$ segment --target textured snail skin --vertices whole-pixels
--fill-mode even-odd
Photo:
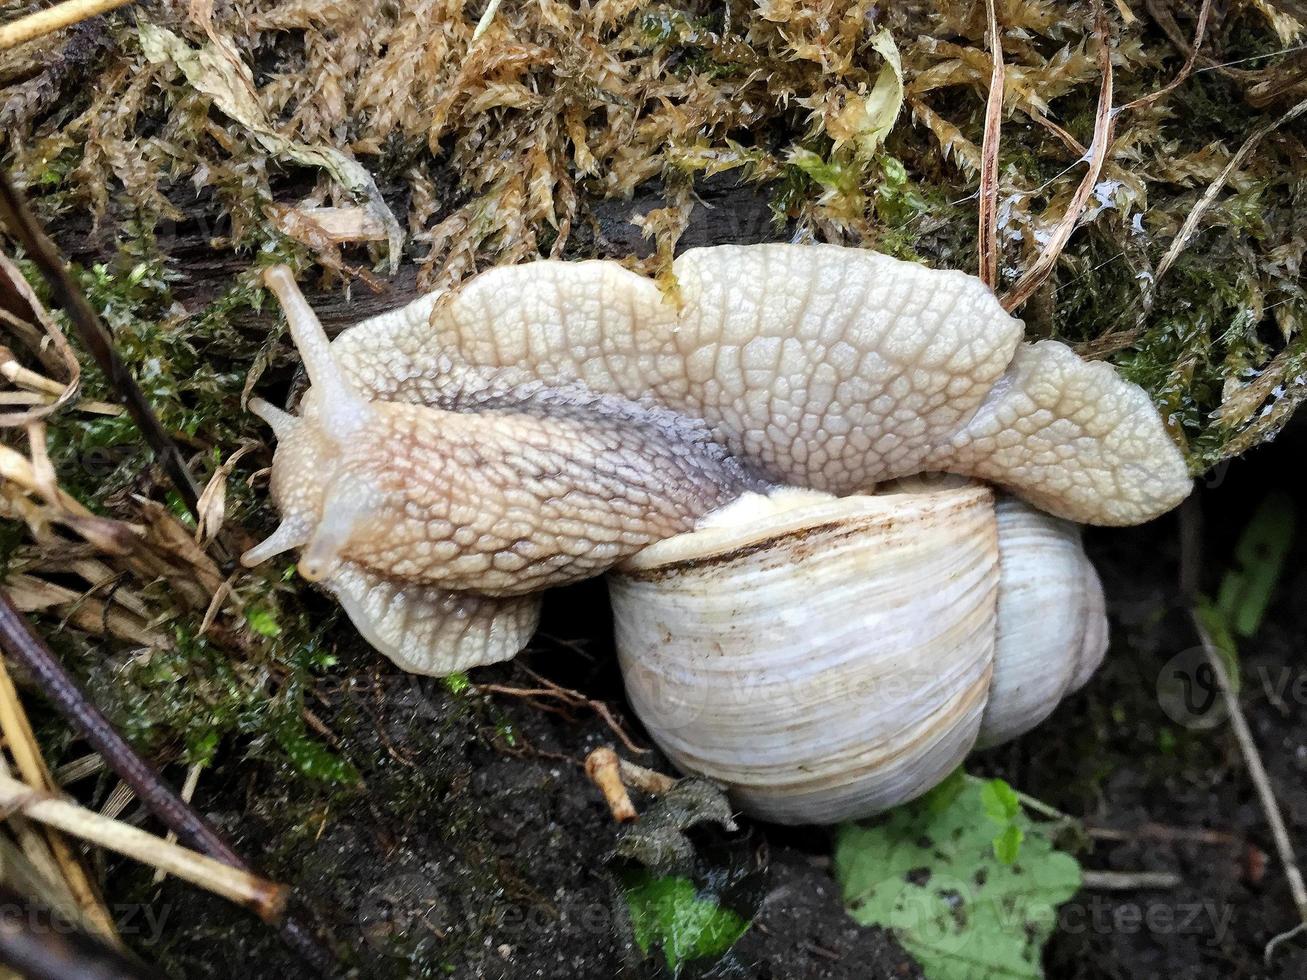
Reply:
[[[653,542],[690,530],[698,520],[749,490],[768,486],[715,442],[703,424],[654,405],[642,405],[572,385],[547,386],[537,381],[502,386],[481,398],[474,413],[368,398],[341,374],[322,330],[284,266],[265,276],[288,312],[292,331],[313,383],[296,418],[256,399],[250,406],[274,427],[278,440],[269,490],[284,519],[276,532],[241,558],[249,566],[289,548],[303,548],[298,571],[334,593],[368,641],[397,662],[414,671],[444,673],[511,656],[527,642],[538,620],[539,590],[598,575]]]
[[[332,590],[373,645],[409,669],[438,674],[513,656],[526,642],[539,614],[534,591],[599,574],[647,545],[683,531],[743,492],[783,483],[844,495],[923,471],[961,472],[1007,487],[1056,515],[1088,523],[1134,524],[1172,508],[1191,488],[1184,462],[1145,394],[1105,365],[1085,363],[1060,343],[1020,344],[1022,327],[976,278],[836,246],[761,245],[690,250],[674,262],[677,296],[666,296],[653,282],[610,262],[543,262],[489,271],[454,293],[433,295],[349,329],[331,345],[285,267],[267,270],[313,383],[298,419],[262,403],[251,403],[279,436],[270,489],[284,520],[274,535],[242,557],[250,565],[290,548],[303,548],[300,573]]]
[[[374,397],[472,409],[506,377],[582,383],[593,390],[658,404],[705,421],[724,446],[776,482],[845,494],[870,490],[877,482],[928,470],[970,474],[1008,488],[1055,515],[1086,524],[1137,524],[1173,508],[1192,488],[1186,465],[1144,392],[1120,378],[1109,365],[1086,363],[1058,342],[1021,345],[1022,327],[977,278],[955,271],[940,271],[854,248],[773,244],[692,249],[674,261],[678,300],[664,296],[655,283],[612,262],[540,262],[489,270],[454,293],[424,297],[408,307],[358,324],[332,347],[346,376]]]

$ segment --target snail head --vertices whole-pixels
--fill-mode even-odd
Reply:
[[[446,590],[510,597],[595,575],[653,541],[690,529],[699,518],[758,484],[699,424],[670,412],[572,386],[526,384],[498,395],[494,405],[452,411],[428,405],[370,399],[353,385],[337,363],[325,331],[284,265],[266,271],[265,281],[282,306],[311,383],[297,417],[255,398],[250,409],[271,426],[278,440],[269,489],[284,519],[275,533],[241,557],[247,567],[294,548],[302,548],[298,572],[311,581],[328,582],[348,564],[373,574]]]

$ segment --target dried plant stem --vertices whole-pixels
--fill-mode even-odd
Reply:
[[[74,928],[59,912],[37,901],[32,895],[0,883],[0,906],[11,913],[0,917],[0,963],[24,977],[39,980],[156,980],[159,975],[123,953]]]
[[[629,823],[638,820],[638,814],[631,800],[621,777],[620,761],[612,747],[603,746],[594,750],[586,757],[585,770],[587,776],[600,790],[614,819],[620,823]]]
[[[1250,778],[1254,785],[1294,901],[1300,921],[1299,927],[1307,927],[1307,884],[1297,863],[1293,846],[1273,788],[1248,724],[1226,670],[1224,659],[1197,611],[1191,608],[1190,615],[1203,647],[1207,660],[1215,675],[1228,711],[1232,729],[1244,760]]]
[[[126,741],[95,706],[10,601],[6,590],[0,587],[0,642],[8,655],[23,665],[53,705],[136,793],[146,807],[190,847],[231,866],[248,871],[249,866],[195,809],[188,805]],[[282,938],[322,974],[329,975],[334,964],[332,956],[302,923],[288,915],[280,923]]]
[[[487,31],[494,20],[502,0],[490,0],[486,8],[478,22],[474,30],[471,40],[475,42]]]
[[[20,815],[12,815],[8,821],[20,851],[30,864],[33,870],[50,889],[43,897],[47,901],[53,902],[57,894],[59,907],[80,912],[45,837],[46,828],[37,828]],[[5,864],[5,880],[12,880],[11,860],[0,851],[0,860]],[[10,775],[10,768],[6,759],[0,753],[0,774]],[[9,841],[0,834],[0,849]]]
[[[70,388],[75,392],[76,386],[60,382],[20,365],[8,348],[0,347],[0,374],[16,387],[26,390],[4,394],[13,396],[13,403],[40,405],[49,412],[55,410],[68,400]],[[71,406],[92,414],[119,415],[123,412],[121,406],[94,400],[80,399]]]
[[[245,871],[169,842],[130,825],[95,812],[0,774],[0,808],[21,813],[28,818],[170,873],[254,911],[267,922],[277,922],[284,911],[288,894],[286,887],[255,876]]]
[[[1196,610],[1191,610],[1191,619],[1199,636],[1208,660],[1216,676],[1229,712],[1232,730],[1238,743],[1251,779],[1255,787],[1274,842],[1290,886],[1290,892],[1300,915],[1307,924],[1307,886],[1297,865],[1293,847],[1272,786],[1225,667],[1224,659]]]
[[[1159,101],[1185,81],[1193,72],[1205,34],[1212,0],[1203,0],[1198,14],[1194,40],[1186,60],[1175,78],[1161,88],[1154,92],[1134,100],[1121,107],[1121,111],[1145,108]]]
[[[187,775],[181,790],[181,797],[188,805],[192,801],[203,767],[203,763],[195,763],[188,768]],[[159,869],[152,880],[155,885],[160,884],[166,877],[166,871]],[[165,836],[165,840],[171,844],[176,842],[176,832],[170,829]]]
[[[6,745],[29,790],[48,791],[54,788],[53,779],[36,742],[35,736],[6,666],[0,657],[0,729],[4,734]],[[61,835],[53,831],[47,831],[46,840],[53,858],[73,900],[82,913],[88,925],[108,941],[117,944],[118,936],[112,917],[99,898],[88,876]],[[6,772],[0,778],[14,782]]]
[[[671,791],[678,783],[678,779],[623,759],[619,763],[622,780],[625,784],[642,792],[657,796]]]
[[[46,349],[59,363],[68,380],[62,383],[23,368],[7,348],[0,348],[0,372],[13,384],[40,392],[50,397],[39,402],[37,407],[21,413],[0,413],[0,425],[13,426],[23,425],[52,414],[75,397],[80,387],[81,368],[76,356],[60,328],[41,303],[19,269],[4,253],[0,251],[0,274],[18,299],[25,303],[44,332],[45,337],[33,326],[6,311],[6,320],[17,335],[38,352]]]
[[[1163,871],[1143,871],[1135,872],[1086,870],[1082,872],[1082,882],[1085,889],[1104,891],[1161,890],[1175,888],[1184,881],[1178,873]]]
[[[998,26],[994,0],[986,0],[989,44],[991,52],[992,69],[987,101],[983,139],[978,212],[979,232],[978,246],[979,260],[979,277],[992,289],[997,289],[998,279],[997,196],[998,186],[998,162],[1005,77],[1001,37]]]
[[[0,50],[6,50],[28,41],[74,25],[82,21],[125,5],[132,0],[65,0],[52,7],[40,10],[11,22],[0,26]]]
[[[82,341],[123,401],[127,409],[193,517],[199,520],[199,490],[176,444],[159,422],[143,393],[115,349],[111,336],[60,258],[53,244],[32,217],[21,194],[11,183],[7,175],[0,171],[0,213],[10,234],[20,243],[48,281],[55,301],[65,312],[76,327]]]
[[[1243,838],[1230,832],[1200,827],[1176,827],[1152,823],[1146,823],[1138,827],[1129,829],[1086,826],[1085,831],[1091,839],[1098,840],[1133,842],[1144,840],[1193,843],[1202,845],[1226,847],[1241,847],[1247,843]]]
[[[1102,79],[1096,115],[1093,140],[1086,155],[1088,168],[1065,213],[1037,258],[1002,298],[1003,307],[1010,312],[1026,301],[1051,273],[1066,244],[1076,227],[1104,166],[1111,143],[1113,120],[1112,102],[1114,89],[1109,32],[1105,13],[1100,0],[1095,1],[1095,32],[1098,42],[1098,60]]]
[[[1183,225],[1160,262],[1146,293],[1144,309],[1148,308],[1160,282],[1190,242],[1202,217],[1212,204],[1231,176],[1239,170],[1250,155],[1265,137],[1303,114],[1307,109],[1307,100],[1303,100],[1278,117],[1257,127],[1234,154],[1218,176],[1207,188],[1187,217]]]
[[[1256,791],[1282,867],[1299,920],[1290,934],[1307,927],[1307,884],[1298,865],[1294,848],[1275,793],[1225,665],[1225,658],[1217,646],[1196,606],[1193,588],[1198,579],[1197,571],[1201,567],[1200,536],[1197,531],[1201,521],[1200,502],[1192,496],[1181,508],[1181,562],[1180,585],[1190,603],[1190,618],[1221,692],[1233,732],[1250,779]],[[1283,934],[1271,940],[1267,948],[1268,957],[1277,942],[1289,934]]]

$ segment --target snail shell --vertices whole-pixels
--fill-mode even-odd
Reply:
[[[1081,549],[1077,528],[973,483],[958,487],[842,497],[789,489],[743,497],[692,532],[661,541],[626,561],[610,579],[618,654],[630,703],[657,743],[681,769],[723,783],[742,810],[783,823],[833,822],[870,815],[918,796],[942,780],[978,742],[993,744],[1036,725],[1068,690],[1087,677],[1102,654],[1106,634],[1101,589]]]

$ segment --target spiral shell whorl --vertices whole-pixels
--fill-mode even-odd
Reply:
[[[746,812],[780,823],[830,823],[880,812],[923,793],[954,769],[978,741],[997,742],[1029,729],[1096,666],[1104,641],[1101,593],[1073,526],[995,495],[982,485],[840,498],[798,489],[745,497],[692,532],[658,543],[627,562],[610,579],[618,652],[629,700],[662,750],[682,769],[721,782]],[[1041,631],[1029,617],[1068,618],[1073,625]],[[1042,574],[1043,551],[1053,553],[1052,575]]]

